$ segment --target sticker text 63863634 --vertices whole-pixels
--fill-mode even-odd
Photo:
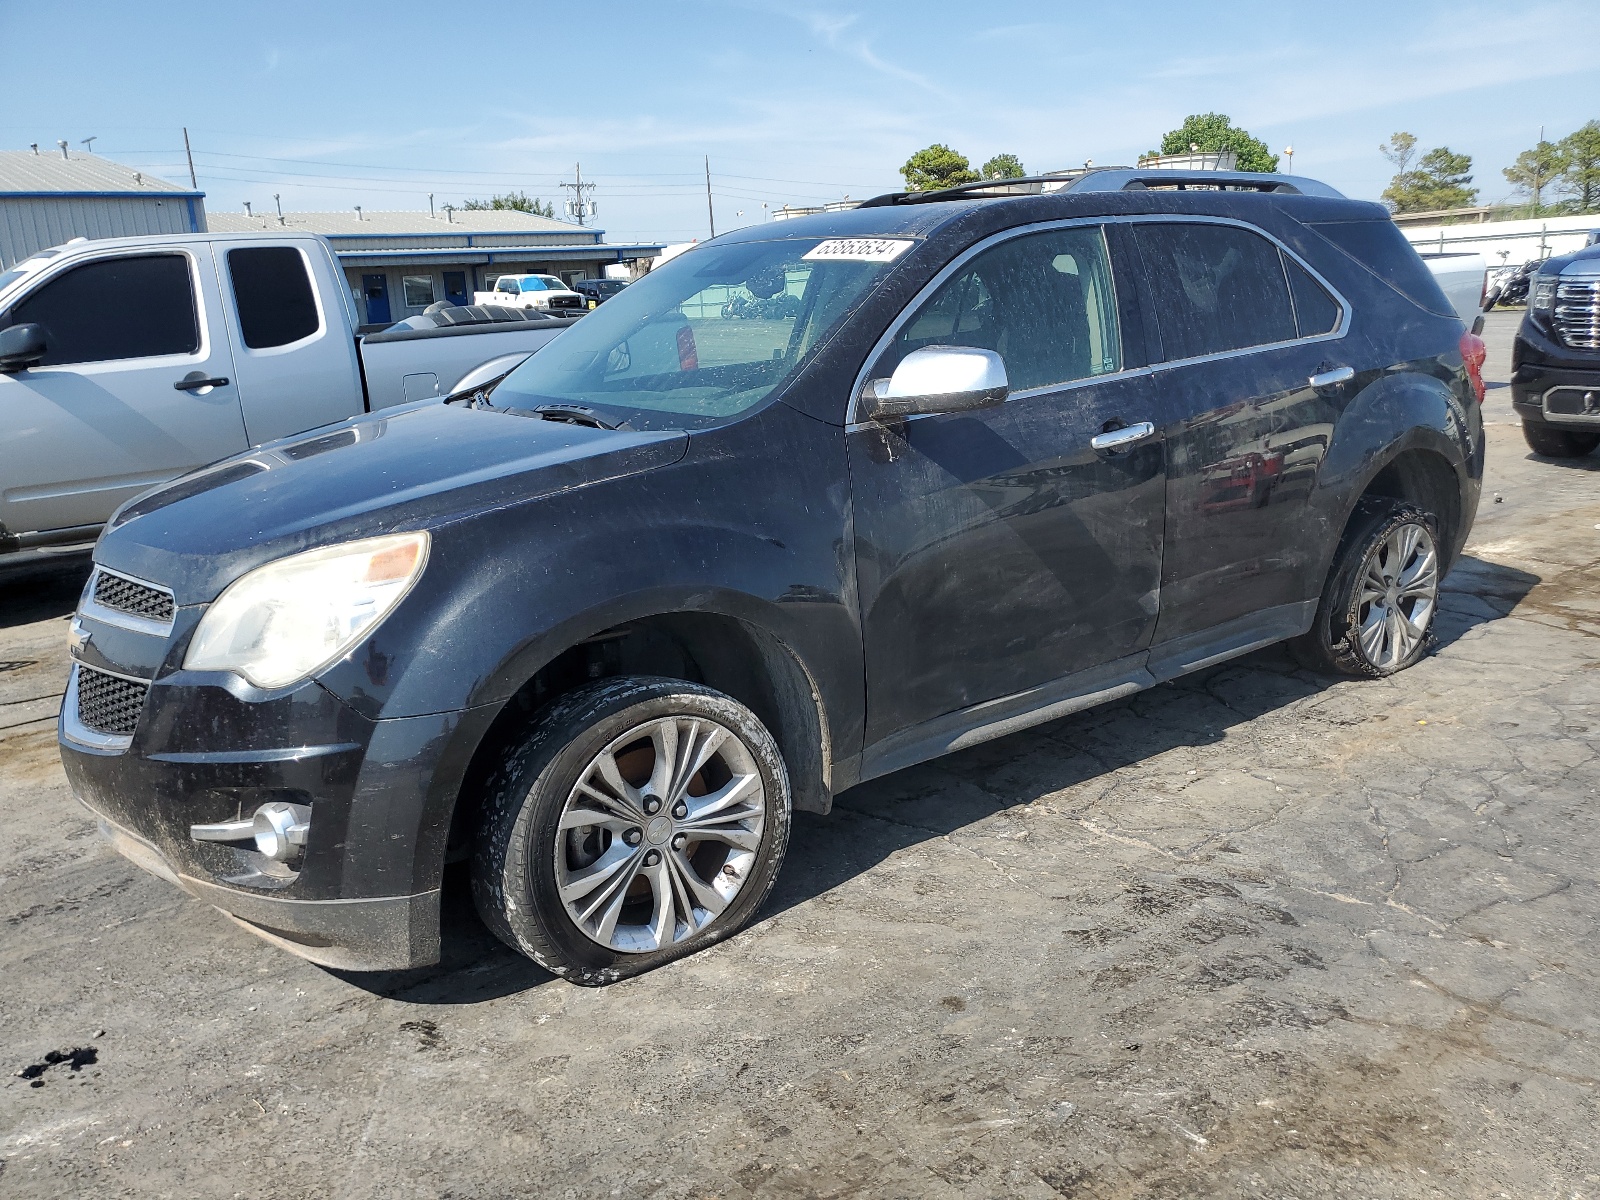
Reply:
[[[892,262],[913,246],[913,241],[901,239],[866,238],[841,238],[824,240],[801,257],[808,261]]]

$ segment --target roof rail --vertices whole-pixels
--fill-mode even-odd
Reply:
[[[888,193],[864,201],[859,207],[865,208],[907,204],[1067,192],[1082,193],[1168,189],[1181,190],[1218,190],[1344,198],[1342,193],[1315,179],[1284,174],[1229,171],[1107,167],[1066,173],[981,181],[933,191]]]

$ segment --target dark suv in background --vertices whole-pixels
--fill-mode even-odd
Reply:
[[[134,500],[112,521],[72,628],[74,663],[59,734],[71,784],[121,851],[288,949],[337,968],[401,968],[437,959],[441,878],[448,861],[467,858],[479,912],[505,942],[576,983],[601,984],[706,946],[749,922],[774,883],[795,809],[823,813],[851,785],[1287,640],[1313,669],[1370,678],[1401,670],[1427,652],[1441,577],[1462,549],[1478,504],[1483,459],[1482,350],[1384,211],[1294,176],[1097,171],[1081,177],[878,197],[857,209],[738,231],[695,248],[634,284],[490,387],[358,419],[229,460]]]
[[[1513,346],[1512,402],[1520,418],[1527,443],[1538,454],[1554,457],[1575,457],[1588,454],[1600,445],[1600,244],[1577,252],[1543,261],[1530,283],[1527,310]]]

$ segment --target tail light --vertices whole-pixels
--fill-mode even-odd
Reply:
[[[1486,345],[1482,338],[1470,332],[1462,334],[1459,344],[1459,349],[1477,400],[1482,405],[1486,392],[1482,371],[1486,358]]]
[[[689,371],[697,369],[698,365],[697,347],[692,327],[686,324],[678,329],[676,339],[680,371]]]

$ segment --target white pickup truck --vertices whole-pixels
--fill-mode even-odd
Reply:
[[[1483,308],[1487,279],[1487,262],[1481,253],[1469,253],[1431,252],[1419,246],[1419,253],[1463,322],[1473,333],[1481,332]]]
[[[569,311],[575,312],[588,310],[588,302],[585,297],[570,288],[557,276],[530,274],[526,275],[504,275],[499,277],[492,292],[474,292],[474,304],[504,306],[552,312]]]
[[[387,406],[452,394],[505,373],[572,322],[540,312],[455,308],[358,338],[353,299],[328,242],[311,235],[203,234],[76,241],[38,254],[0,276],[0,547],[0,568],[78,550],[91,543],[116,508],[133,495],[187,471],[260,444]]]

